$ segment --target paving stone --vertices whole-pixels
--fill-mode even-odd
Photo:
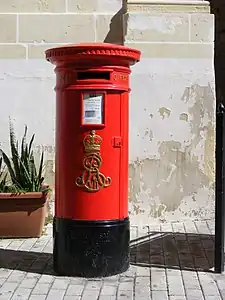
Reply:
[[[150,232],[161,232],[160,224],[150,224],[149,227]]]
[[[137,238],[138,236],[138,227],[137,226],[133,226],[132,228],[131,226],[130,233],[130,239],[132,242],[132,240]]]
[[[210,300],[220,300],[223,299],[219,296],[221,295],[216,295],[218,296],[215,295],[213,296],[207,296],[207,298],[205,299]]]
[[[150,295],[150,288],[147,286],[142,285],[142,286],[135,285],[134,289],[135,293],[136,296],[141,297],[142,297]]]
[[[184,293],[184,289],[181,272],[180,270],[167,270],[166,272],[168,287],[169,291],[169,295],[172,296],[172,295],[177,296],[182,296],[186,293]]]
[[[150,278],[146,277],[136,277],[136,280],[135,285],[138,286],[138,285],[143,286],[150,286]]]
[[[118,294],[117,298],[120,300],[134,300],[133,297],[133,291],[119,291]]]
[[[225,290],[221,291],[220,290],[220,294],[222,298],[222,300],[225,300]]]
[[[145,296],[141,295],[135,295],[134,300],[150,300],[153,298],[149,295],[143,295]]]
[[[203,298],[203,294],[202,291],[198,289],[199,290],[189,289],[191,290],[187,289],[186,291],[186,295],[188,300],[201,300],[205,299]]]
[[[22,245],[24,242],[24,240],[13,240],[9,245],[7,248],[9,251],[11,249],[15,251],[19,249]]]
[[[104,284],[101,290],[101,295],[106,295],[111,296],[116,295],[117,289],[117,287],[112,286]]]
[[[178,223],[174,222],[173,224],[172,222],[172,227],[174,234],[176,232],[181,233],[185,233],[185,229],[184,224],[180,222]]]
[[[197,234],[198,232],[196,227],[194,223],[195,222],[187,221],[184,223],[185,232],[188,233],[195,233]]]
[[[85,287],[85,290],[100,290],[102,286],[103,282],[102,284],[102,281],[91,281],[87,282],[87,283]]]
[[[0,287],[5,283],[6,279],[4,278],[0,278]]]
[[[119,285],[118,289],[121,291],[125,291],[127,290],[132,291],[134,287],[134,282],[132,281],[128,282],[120,282]]]
[[[32,292],[32,294],[48,294],[49,291],[51,287],[51,284],[49,283],[37,283],[37,284]]]
[[[12,300],[25,300],[29,299],[29,297],[31,293],[32,289],[19,287],[20,288],[17,288],[11,299]]]
[[[9,277],[8,277],[7,281],[14,282],[22,282],[26,275],[26,272],[24,271],[13,270]]]
[[[129,269],[125,272],[121,274],[121,277],[132,277],[136,276],[137,270],[138,267],[133,265],[131,265]]]
[[[0,278],[3,279],[7,279],[13,271],[13,270],[8,269],[0,268]]]
[[[55,289],[51,289],[49,292],[48,296],[47,296],[46,300],[61,300],[63,299],[65,294],[65,290],[57,289],[59,290]]]
[[[45,300],[47,296],[48,295],[31,295],[29,299],[30,300]]]
[[[58,279],[56,278],[53,283],[52,287],[50,288],[55,289],[60,290],[58,289],[66,290],[69,284],[69,280],[67,279],[62,279],[64,278],[60,279],[62,278]]]
[[[198,233],[203,234],[211,234],[211,232],[206,222],[207,221],[195,221],[194,223],[196,227]]]
[[[0,242],[0,247],[3,249],[5,249],[10,246],[11,242],[13,242],[13,240],[7,239],[2,239]]]
[[[38,279],[36,278],[27,278],[25,277],[21,282],[19,287],[22,288],[30,288],[32,289],[36,286],[37,282]]]
[[[37,239],[35,238],[30,238],[32,239],[23,240],[23,242],[21,246],[19,247],[19,251],[30,251],[30,250],[34,245],[37,241]]]
[[[19,282],[15,283],[17,282],[5,282],[0,289],[0,299],[7,299],[11,297],[18,286]]]
[[[169,233],[173,232],[172,224],[170,223],[163,223],[161,224],[160,225],[160,231],[163,232],[171,232]]]
[[[82,295],[82,293],[84,289],[84,285],[69,285],[67,289],[66,294],[67,296]]]
[[[203,274],[199,272],[198,274],[200,283],[202,287],[203,292],[205,296],[211,296],[215,295],[215,296],[219,295],[219,291],[217,286],[215,282],[212,277],[211,277],[207,274]]]
[[[34,279],[39,280],[39,279],[41,276],[41,274],[35,273],[27,273],[24,279],[24,280],[27,279]]]
[[[133,277],[120,277],[119,280],[120,283],[124,282],[128,282],[126,283],[130,282],[134,283],[135,278]]]
[[[94,290],[87,290],[85,289],[83,294],[81,298],[83,300],[98,300],[100,291],[96,289]]]
[[[165,291],[152,291],[152,300],[169,300],[168,295],[169,294]]]
[[[138,267],[136,271],[136,276],[144,276],[149,277],[150,275],[150,268],[148,267],[144,268],[146,267]]]
[[[68,295],[64,296],[63,300],[81,300],[81,296],[73,296],[75,295],[71,296],[66,296]]]
[[[52,238],[46,245],[43,249],[43,252],[46,253],[52,253],[53,249],[53,243]]]
[[[212,236],[213,235],[215,234],[215,221],[213,220],[207,220],[206,222]]]
[[[74,285],[78,285],[76,284],[81,285],[83,284],[84,285],[87,281],[88,283],[88,279],[82,278],[76,277],[78,278],[71,278],[70,283],[70,284]]]
[[[39,237],[41,238],[35,242],[37,243],[34,243],[31,249],[30,250],[30,251],[35,252],[42,252],[45,247],[49,241],[50,237],[48,236],[41,236],[43,237]]]
[[[113,295],[100,295],[99,300],[115,300],[120,299],[116,297],[118,296],[115,295],[111,296]]]
[[[38,283],[52,283],[54,279],[55,278],[51,275],[42,274],[39,278]]]
[[[186,300],[188,299],[184,296],[169,296],[169,300]]]
[[[118,287],[119,283],[119,279],[115,279],[117,278],[110,280],[110,277],[108,277],[108,278],[103,280],[103,284],[110,286],[117,287]],[[127,277],[122,277],[125,279],[127,279]],[[129,276],[128,279],[130,279]]]
[[[189,271],[182,271],[183,280],[185,289],[200,289],[200,285],[197,274],[195,272]]]
[[[153,268],[151,268],[151,288],[152,290],[161,291],[166,291],[167,289],[167,283],[165,269]]]

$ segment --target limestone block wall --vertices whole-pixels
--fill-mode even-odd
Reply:
[[[157,222],[167,220],[201,219],[214,217],[214,139],[215,121],[214,106],[215,102],[213,60],[213,43],[214,21],[207,1],[133,0],[84,0],[80,1],[68,0],[1,0],[0,11],[0,86],[2,106],[0,112],[0,144],[8,150],[8,120],[9,116],[14,120],[18,136],[22,136],[24,124],[28,124],[29,134],[36,133],[35,148],[37,157],[43,149],[45,153],[45,180],[54,187],[54,171],[55,99],[54,87],[55,81],[53,66],[44,60],[44,51],[48,48],[67,43],[94,42],[108,42],[128,45],[140,49],[143,53],[141,62],[132,68],[132,86],[130,116],[130,168],[129,172],[130,192],[130,211],[131,221],[136,224]]]
[[[0,24],[1,28],[0,43],[0,53],[1,59],[36,59],[43,58],[43,53],[45,49],[58,44],[103,41],[106,39],[111,40],[116,43],[121,43],[123,38],[122,35],[122,29],[116,30],[111,35],[110,28],[111,19],[117,14],[116,18],[117,24],[122,21],[122,7],[123,5],[121,0],[92,0],[84,0],[80,1],[66,0],[33,0],[29,1],[23,0],[14,0],[12,1],[2,0],[0,7]]]
[[[44,60],[44,51],[49,48],[66,43],[95,42],[107,41],[121,44],[123,40],[123,32],[122,28],[123,18],[123,5],[122,0],[84,0],[80,1],[66,0],[1,0],[0,9],[0,86],[2,106],[0,110],[0,145],[8,150],[8,122],[10,116],[15,122],[16,131],[19,137],[23,135],[24,124],[28,124],[28,133],[36,132],[35,147],[37,158],[43,150],[45,153],[46,166],[45,173],[46,181],[54,187],[54,159],[55,149],[54,145],[55,125],[55,94],[53,89],[55,84],[54,66]]]

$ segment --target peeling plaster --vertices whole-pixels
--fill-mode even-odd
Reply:
[[[130,181],[130,209],[134,214],[144,215],[150,218],[163,220],[179,216],[195,218],[203,217],[208,214],[209,205],[213,213],[213,203],[212,199],[207,202],[210,196],[199,197],[211,189],[213,196],[215,168],[214,156],[215,150],[215,128],[214,105],[214,95],[211,87],[194,84],[184,90],[181,100],[187,104],[187,113],[181,113],[178,122],[185,120],[189,126],[189,138],[183,142],[175,140],[163,141],[158,141],[158,157],[141,159],[132,162],[129,167]],[[171,111],[165,107],[160,107],[159,110],[161,117],[170,116]],[[157,138],[157,133],[153,132],[154,137]],[[171,119],[171,122],[175,121]]]
[[[188,114],[186,113],[182,113],[181,112],[180,117],[179,119],[183,121],[186,121],[187,123],[188,119]]]
[[[163,120],[165,117],[169,117],[171,113],[171,110],[165,107],[160,107],[158,111],[160,115],[162,118]]]

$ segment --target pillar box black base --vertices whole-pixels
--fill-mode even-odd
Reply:
[[[128,218],[122,220],[104,221],[80,221],[55,217],[53,225],[54,247],[53,251],[54,267],[54,271],[59,275],[66,276],[93,277],[103,277],[115,275],[126,271],[129,267],[129,241],[130,237],[129,220]]]

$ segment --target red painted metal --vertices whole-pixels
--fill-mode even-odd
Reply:
[[[77,220],[114,220],[128,217],[128,128],[129,106],[129,82],[130,66],[140,60],[140,51],[123,46],[104,43],[100,44],[88,44],[70,45],[47,50],[46,59],[56,65],[56,137],[56,167],[55,202],[56,206],[55,217],[66,218]],[[92,129],[102,138],[100,154],[102,158],[101,173],[112,178],[111,185],[101,189],[97,192],[89,192],[77,186],[75,182],[84,170],[83,161],[85,155],[83,141],[84,137],[89,134]],[[86,92],[102,94],[104,99],[102,124],[83,124],[83,99]]]

